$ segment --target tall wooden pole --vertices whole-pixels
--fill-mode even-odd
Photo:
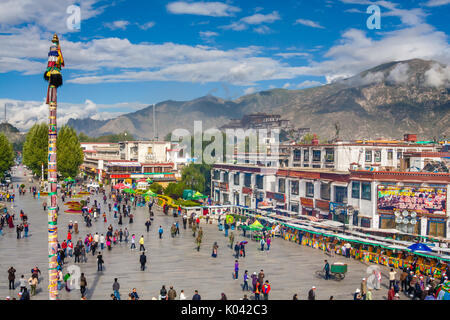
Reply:
[[[57,98],[57,89],[54,85],[49,85],[49,121],[48,144],[48,176],[50,204],[48,208],[48,241],[49,263],[49,300],[55,300],[58,298],[57,281],[57,223],[57,161],[56,147],[57,137]]]
[[[64,61],[59,43],[59,40],[56,34],[54,34],[48,56],[48,61],[47,68],[44,74],[44,79],[49,82],[46,102],[49,106],[48,159],[48,184],[49,182],[48,195],[50,198],[50,204],[48,207],[48,236],[49,284],[48,288],[50,300],[58,300],[57,275],[57,245],[58,241],[57,230],[57,150],[57,88],[62,85],[61,67],[64,67]]]

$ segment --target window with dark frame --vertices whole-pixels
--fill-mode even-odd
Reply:
[[[335,186],[334,188],[335,194],[334,199],[335,197],[335,202],[340,203],[347,203],[347,187],[339,186]]]
[[[334,161],[334,149],[330,148],[325,150],[326,154],[325,155],[325,161],[329,163],[335,162]]]
[[[291,184],[291,194],[294,195],[299,195],[299,182],[298,180],[294,180],[290,182]]]
[[[304,162],[309,162],[309,149],[305,149],[304,152]]]
[[[376,150],[375,152],[374,150],[374,161],[378,163],[381,162],[381,152],[380,150]]]
[[[256,188],[262,190],[263,188],[263,176],[261,175],[256,175]]]
[[[281,193],[285,193],[285,179],[279,179],[278,182],[278,192]]]
[[[251,173],[245,173],[244,178],[244,186],[250,188],[251,186]]]
[[[314,184],[311,182],[306,182],[306,197],[314,197]]]
[[[234,181],[234,185],[239,185],[240,183],[240,176],[239,172],[235,172],[233,177]]]
[[[393,160],[393,150],[391,149],[389,149],[387,153],[387,159],[389,160]]]
[[[318,162],[322,161],[321,160],[321,151],[319,150],[313,150],[313,161]]]
[[[359,199],[360,197],[360,182],[358,181],[353,181],[352,184],[352,198],[355,199]]]
[[[370,200],[371,200],[371,183],[369,182],[362,182],[361,187],[361,199]]]
[[[294,157],[293,161],[298,162],[302,161],[301,160],[301,150],[299,149],[295,149],[294,152]]]
[[[330,200],[330,183],[323,183],[322,181],[320,189],[321,199],[326,200]]]

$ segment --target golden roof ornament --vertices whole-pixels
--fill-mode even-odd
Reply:
[[[52,42],[55,43],[59,43],[59,40],[57,35],[56,32],[53,36]]]

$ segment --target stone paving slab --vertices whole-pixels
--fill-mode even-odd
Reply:
[[[167,291],[172,284],[179,295],[182,288],[189,300],[197,288],[203,299],[219,300],[221,292],[226,293],[228,299],[241,299],[244,293],[241,288],[244,270],[248,270],[250,274],[263,269],[272,287],[270,299],[291,299],[296,292],[301,300],[307,299],[307,293],[313,284],[316,288],[316,299],[328,299],[332,294],[336,300],[352,299],[355,289],[360,287],[361,278],[366,277],[367,265],[358,261],[341,257],[332,258],[315,249],[295,244],[278,238],[273,241],[270,251],[260,252],[258,243],[250,241],[246,248],[246,258],[239,258],[240,269],[239,280],[233,280],[234,261],[233,252],[228,245],[228,240],[215,224],[202,224],[204,235],[200,252],[196,251],[195,239],[189,229],[184,230],[180,219],[180,235],[174,238],[170,237],[170,226],[176,219],[156,211],[149,234],[145,229],[144,223],[148,217],[148,208],[137,207],[134,211],[135,218],[133,224],[128,224],[128,219],[124,219],[121,228],[127,227],[130,233],[136,233],[136,245],[139,249],[138,237],[144,235],[147,260],[147,267],[145,271],[140,271],[139,250],[131,250],[130,243],[114,245],[112,251],[104,250],[103,255],[105,270],[97,273],[96,258],[89,253],[87,263],[77,264],[86,275],[88,283],[87,299],[110,299],[113,280],[117,277],[121,286],[121,294],[124,299],[134,286],[142,299],[157,298],[162,285],[166,285]],[[0,297],[17,295],[18,290],[8,290],[7,271],[11,264],[17,270],[16,277],[17,284],[21,273],[28,279],[32,267],[37,264],[42,271],[43,279],[39,285],[40,291],[33,299],[48,299],[47,283],[48,279],[47,258],[47,216],[42,207],[43,198],[37,200],[27,193],[25,196],[17,196],[16,205],[18,213],[22,208],[29,218],[31,237],[17,240],[15,229],[4,228],[4,235],[0,237]],[[63,241],[67,234],[67,225],[70,220],[79,222],[79,235],[83,240],[87,233],[106,233],[106,228],[111,223],[115,229],[119,227],[112,214],[107,213],[107,224],[100,219],[90,228],[86,227],[80,215],[62,213],[66,207],[60,201],[59,232],[59,242]],[[319,279],[315,273],[323,268],[325,258],[331,263],[335,261],[346,261],[349,271],[344,280],[338,281]],[[383,276],[382,290],[373,292],[373,299],[385,299],[388,280]],[[63,289],[60,293],[61,299],[80,299],[80,291],[67,292]],[[17,177],[13,177],[13,184],[24,183],[28,186],[19,168]],[[212,245],[216,240],[219,246],[217,259],[211,257]],[[163,225],[164,233],[162,241],[158,236],[159,225]],[[73,264],[73,258],[68,258],[66,266]],[[236,237],[236,241],[245,240],[241,235]],[[100,201],[100,195],[90,199]],[[77,240],[79,236],[73,235],[73,242]]]

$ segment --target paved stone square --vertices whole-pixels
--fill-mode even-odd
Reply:
[[[127,227],[131,234],[136,233],[137,250],[131,251],[130,244],[117,244],[111,251],[105,250],[102,255],[105,262],[104,272],[97,272],[96,256],[88,255],[88,262],[78,264],[88,279],[87,298],[97,300],[111,298],[113,280],[117,277],[121,286],[120,292],[124,299],[134,286],[142,299],[149,300],[158,296],[162,285],[166,285],[167,291],[172,284],[178,295],[183,288],[188,299],[192,298],[194,290],[198,290],[203,299],[218,300],[223,291],[229,299],[241,299],[244,293],[241,288],[243,271],[248,270],[249,274],[263,270],[272,287],[269,299],[278,300],[285,299],[289,301],[296,292],[301,300],[305,300],[312,285],[316,286],[316,299],[328,299],[332,294],[336,300],[352,299],[356,288],[360,287],[361,278],[366,277],[367,265],[355,260],[341,257],[332,258],[326,255],[322,251],[299,245],[277,238],[273,241],[270,251],[260,252],[258,243],[251,241],[246,246],[246,257],[239,259],[240,269],[239,280],[232,280],[235,260],[224,233],[219,231],[216,224],[201,224],[204,234],[201,250],[197,252],[191,230],[182,228],[181,218],[177,218],[180,224],[180,235],[172,239],[169,226],[177,219],[156,211],[149,234],[145,229],[144,223],[148,217],[148,208],[137,207],[133,212],[135,216],[134,223],[128,224],[128,218],[124,218],[122,228]],[[19,213],[22,208],[29,218],[30,234],[28,238],[16,239],[15,229],[4,228],[4,235],[0,237],[0,297],[17,296],[19,279],[22,273],[29,279],[31,268],[36,264],[41,270],[43,279],[39,285],[40,289],[34,299],[48,299],[47,220],[47,213],[42,210],[42,202],[47,198],[35,199],[28,193],[24,196],[19,196],[16,191],[15,208],[17,215],[15,223],[19,222]],[[107,226],[111,223],[115,229],[119,226],[111,213],[107,215],[107,224],[100,219],[90,228],[86,227],[80,215],[63,213],[66,207],[59,201],[60,213],[58,221],[60,243],[66,238],[68,220],[79,221],[79,235],[83,240],[87,233],[106,233]],[[337,261],[346,261],[349,271],[344,280],[340,281],[319,279],[316,275],[316,271],[323,269],[324,259],[328,259],[330,263]],[[144,234],[147,259],[147,269],[140,272],[138,239]],[[387,294],[387,270],[383,268],[382,290],[373,292],[373,299],[384,299]],[[11,265],[16,269],[16,291],[8,290],[7,271]],[[68,292],[64,289],[60,291],[60,299],[80,299],[79,289]],[[17,177],[13,177],[14,185],[24,183],[29,186],[19,168]],[[217,259],[211,257],[212,245],[216,240],[219,246]],[[163,225],[164,233],[162,241],[158,236],[158,227]],[[74,262],[69,256],[66,260],[65,269]],[[235,240],[240,241],[244,238],[240,234]],[[78,237],[74,234],[73,241],[77,241]],[[94,198],[100,201],[100,195]]]

